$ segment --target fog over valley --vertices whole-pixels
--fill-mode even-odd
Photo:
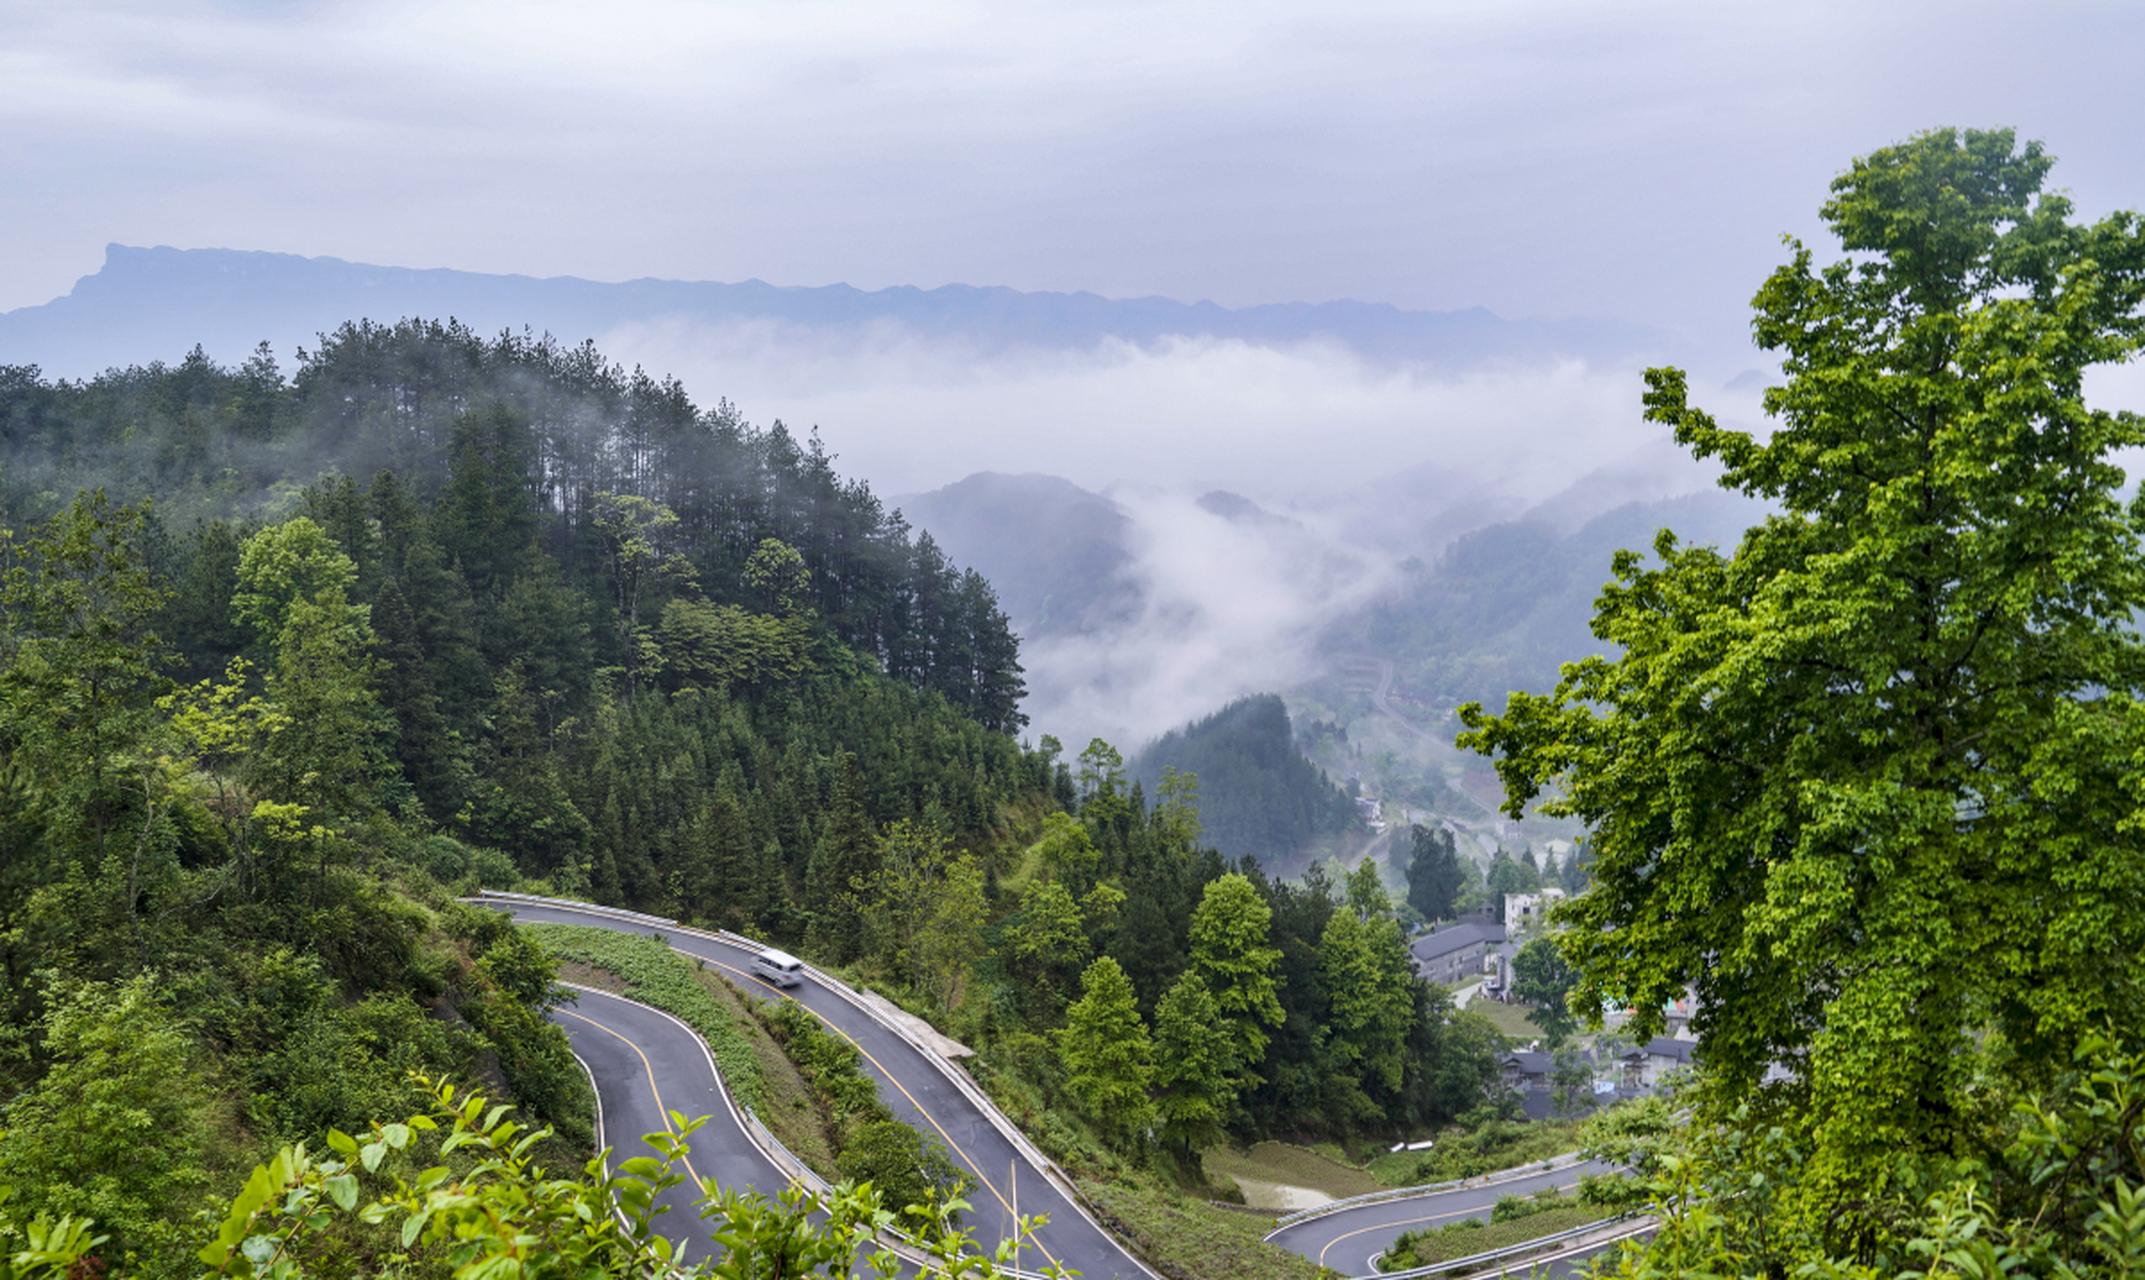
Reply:
[[[2145,1277],[2145,45],[2142,0],[1140,0],[609,0],[0,0],[0,1170],[0,1280],[565,1275],[601,1280],[821,1273],[1111,1280],[1380,1280],[1413,1275]]]
[[[1244,693],[1292,688],[1328,669],[1346,620],[1409,586],[1402,564],[1437,561],[1453,538],[1487,525],[1522,519],[1568,534],[1608,509],[1704,489],[1711,475],[1638,416],[1638,368],[1668,346],[1662,335],[1627,324],[1506,321],[1481,310],[1443,315],[1354,306],[1250,308],[979,289],[857,291],[644,281],[620,285],[386,268],[277,255],[112,247],[104,268],[52,303],[0,314],[0,343],[77,378],[122,361],[175,360],[197,340],[231,363],[265,339],[285,362],[353,312],[379,319],[428,314],[594,342],[605,358],[677,380],[701,404],[727,398],[751,421],[815,430],[838,463],[994,582],[1023,641],[1033,727],[1078,744],[1103,735],[1128,749]],[[1721,413],[1752,419],[1763,374],[1746,366],[1713,396]]]

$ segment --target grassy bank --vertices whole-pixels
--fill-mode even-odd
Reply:
[[[692,975],[729,1014],[758,1060],[763,1084],[763,1105],[753,1109],[767,1127],[790,1152],[823,1178],[838,1181],[837,1146],[832,1117],[815,1086],[756,1016],[755,1001],[715,968],[695,969]]]
[[[1314,1189],[1337,1199],[1379,1191],[1388,1186],[1369,1171],[1337,1161],[1304,1147],[1276,1142],[1261,1142],[1246,1150],[1220,1146],[1202,1153],[1202,1163],[1209,1174],[1225,1175],[1240,1182],[1245,1179]]]
[[[757,1112],[764,1112],[766,1089],[760,1058],[730,1011],[698,980],[695,964],[653,939],[592,926],[549,924],[522,925],[554,958],[603,970],[622,978],[631,998],[677,1016],[705,1040],[733,1098]]]
[[[1132,1242],[1168,1280],[1318,1280],[1322,1270],[1308,1260],[1261,1239],[1274,1226],[1271,1216],[1218,1208],[1203,1201],[1174,1195],[1146,1184],[1083,1182],[1082,1189],[1101,1213],[1106,1223]]]
[[[1492,1223],[1471,1220],[1402,1236],[1381,1260],[1381,1269],[1395,1271],[1452,1260],[1516,1245],[1610,1218],[1616,1210],[1572,1203],[1511,1221]],[[1524,1261],[1513,1264],[1516,1274],[1525,1274]]]
[[[1581,1120],[1560,1119],[1531,1122],[1488,1120],[1472,1130],[1450,1129],[1438,1135],[1434,1148],[1424,1152],[1383,1153],[1370,1160],[1367,1171],[1385,1186],[1410,1186],[1475,1177],[1549,1159],[1576,1148]]]

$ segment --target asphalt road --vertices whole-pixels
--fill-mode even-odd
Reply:
[[[921,1050],[845,998],[810,979],[788,990],[776,990],[748,971],[752,950],[713,938],[554,905],[489,901],[523,921],[590,925],[663,938],[673,949],[718,967],[747,992],[791,997],[860,1048],[866,1067],[895,1116],[940,1140],[978,1183],[967,1197],[974,1208],[963,1219],[986,1254],[1010,1233],[1015,1215],[1048,1216],[1020,1265],[1038,1271],[1045,1262],[1076,1269],[1088,1280],[1154,1280],[1111,1235],[1075,1208],[963,1092]],[[716,1118],[694,1139],[695,1163],[699,1167],[701,1149],[714,1150],[717,1122],[734,1125],[721,1098],[708,1099],[697,1109],[671,1101],[674,1087],[682,1098],[692,1096],[693,1082],[712,1075],[707,1063],[670,1074],[651,1057],[651,1071],[667,1105],[691,1115],[706,1114]],[[752,1171],[740,1163],[740,1178],[771,1177],[770,1188],[782,1185],[778,1174]],[[600,1084],[606,1072],[622,1069],[616,1060],[604,1068],[587,1059]],[[711,1155],[706,1171],[714,1181],[728,1185]],[[613,1143],[618,1143],[623,1121],[606,1119]],[[758,1153],[739,1130],[736,1142]]]
[[[740,1120],[728,1105],[704,1042],[683,1023],[649,1007],[607,993],[577,988],[575,1005],[554,1009],[551,1018],[567,1032],[575,1054],[587,1065],[596,1083],[602,1123],[599,1145],[613,1148],[612,1164],[640,1155],[661,1159],[643,1135],[673,1130],[667,1112],[674,1110],[688,1117],[708,1116],[708,1123],[692,1135],[685,1167],[687,1181],[662,1193],[657,1202],[669,1210],[657,1217],[657,1228],[672,1242],[681,1263],[705,1259],[713,1247],[706,1225],[695,1204],[714,1186],[747,1186],[772,1194],[787,1185],[787,1179],[744,1134]]]
[[[1486,1220],[1498,1199],[1509,1194],[1527,1195],[1548,1187],[1574,1188],[1583,1174],[1610,1172],[1609,1166],[1590,1163],[1475,1187],[1468,1187],[1357,1206],[1280,1228],[1268,1236],[1269,1240],[1344,1275],[1359,1276],[1375,1271],[1369,1260],[1384,1251],[1404,1231],[1475,1218]]]

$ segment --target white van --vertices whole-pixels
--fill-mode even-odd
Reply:
[[[797,958],[779,950],[768,949],[755,956],[750,965],[756,976],[777,987],[789,987],[797,985],[803,978],[803,963]]]

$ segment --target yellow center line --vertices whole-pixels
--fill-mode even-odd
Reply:
[[[1326,1255],[1334,1247],[1344,1241],[1369,1232],[1398,1227],[1404,1227],[1458,1217],[1475,1215],[1484,1211],[1485,1205],[1472,1208],[1391,1222],[1377,1223],[1348,1232],[1336,1237],[1321,1249],[1318,1261],[1321,1266],[1325,1265]],[[1559,1186],[1557,1190],[1567,1190],[1578,1185],[1574,1183],[1567,1186]]]
[[[582,1021],[617,1038],[633,1050],[643,1063],[651,1092],[663,1117],[665,1131],[677,1136],[669,1121],[669,1110],[663,1104],[651,1064],[639,1045],[627,1036],[613,1028],[575,1011],[559,1008],[556,1012]],[[706,1184],[692,1167],[688,1156],[681,1157],[681,1161],[704,1197],[707,1193]]]
[[[967,1163],[981,1184],[1014,1220],[1016,1231],[1018,1220],[1012,1205],[993,1183],[973,1157],[960,1146],[929,1111],[901,1083],[895,1075],[882,1064],[852,1036],[821,1014],[798,1001],[798,1005],[853,1045],[864,1058],[880,1069],[887,1079],[938,1132],[947,1145]],[[712,958],[699,956],[676,947],[670,948],[678,954],[709,963],[757,983],[779,997],[786,996],[784,991],[749,972]],[[1053,1267],[1059,1265],[1058,1260],[1040,1240],[1033,1240],[1032,1244]]]

